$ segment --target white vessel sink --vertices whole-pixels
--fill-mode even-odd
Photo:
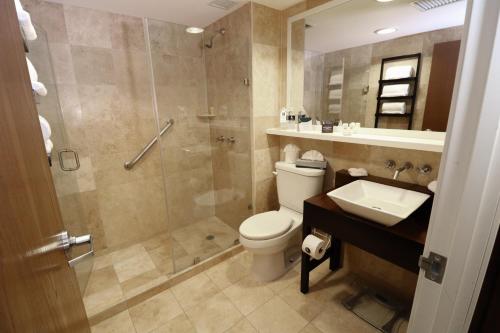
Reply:
[[[425,202],[431,196],[427,194],[395,187],[363,180],[358,180],[327,193],[328,196],[344,210],[348,212],[382,224],[388,226],[392,226],[405,219]]]

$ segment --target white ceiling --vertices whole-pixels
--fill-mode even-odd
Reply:
[[[232,0],[240,4],[228,11],[208,6],[209,0],[47,0],[49,1],[112,12],[127,15],[139,17],[146,17],[176,23],[193,26],[205,27],[224,16],[245,4],[249,0]],[[302,0],[257,0],[256,2],[277,9],[285,9],[301,1]]]
[[[463,25],[465,17],[466,1],[462,1],[423,12],[418,10],[409,4],[414,0],[395,0],[391,2],[381,3],[374,0],[353,0],[343,4],[306,18],[306,23],[313,26],[306,30],[306,50],[324,53],[379,42],[404,36],[456,26]],[[396,27],[399,31],[386,35],[379,35],[372,33],[379,28]]]

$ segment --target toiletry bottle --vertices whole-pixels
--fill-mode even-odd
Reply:
[[[286,107],[285,107],[281,109],[280,114],[280,127],[281,129],[285,129],[288,128],[288,122],[287,115],[288,117],[288,112]]]

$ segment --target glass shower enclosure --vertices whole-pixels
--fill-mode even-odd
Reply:
[[[43,34],[44,17],[38,27],[39,39],[29,45],[29,57],[39,71],[40,80],[46,84],[49,95],[36,97],[38,111],[51,123],[54,146],[51,170],[64,222],[73,235],[92,233],[96,257],[75,267],[89,317],[167,281],[171,276],[238,244],[239,224],[253,213],[250,145],[251,89],[249,85],[251,32],[250,5],[245,5],[204,29],[203,34],[189,34],[186,26],[149,19],[139,19],[112,14],[116,40],[110,49],[67,43],[51,42],[51,37]],[[65,168],[56,157],[62,152],[62,164],[73,165],[74,156],[78,156],[79,167]],[[64,156],[66,150],[76,153]],[[88,15],[102,15],[90,11]]]

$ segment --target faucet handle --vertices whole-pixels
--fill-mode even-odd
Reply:
[[[386,160],[385,163],[385,168],[390,169],[394,169],[396,166],[396,162],[393,160]]]
[[[432,167],[430,165],[426,164],[419,166],[415,169],[421,174],[430,174],[428,173],[432,172]]]
[[[410,162],[405,162],[403,166],[406,170],[410,170],[414,168],[413,164]]]

